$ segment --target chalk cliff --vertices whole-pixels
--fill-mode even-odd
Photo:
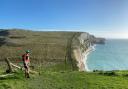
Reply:
[[[72,58],[76,60],[77,60],[77,64],[79,71],[84,71],[88,69],[86,64],[85,61],[86,63],[86,58],[89,52],[90,50],[91,52],[90,45],[91,47],[94,43],[95,36],[94,38],[94,36],[89,34],[90,33],[82,32],[80,33],[76,33],[76,37],[75,35],[72,42]]]

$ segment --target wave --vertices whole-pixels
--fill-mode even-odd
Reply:
[[[88,67],[87,61],[88,57],[88,56],[91,52],[97,50],[95,49],[96,45],[93,45],[89,47],[84,54],[84,60],[85,70],[89,72],[90,71],[91,71]]]

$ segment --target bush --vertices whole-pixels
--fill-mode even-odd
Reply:
[[[115,71],[108,71],[104,73],[104,75],[113,76],[117,75],[116,74]]]
[[[116,72],[114,71],[100,71],[99,74],[110,76],[117,76]]]

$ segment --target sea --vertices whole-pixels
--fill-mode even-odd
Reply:
[[[98,70],[110,71],[111,70],[128,70],[128,39],[106,39],[105,44],[97,44],[93,47],[95,47],[95,51],[94,49],[88,56],[86,62],[89,71]]]

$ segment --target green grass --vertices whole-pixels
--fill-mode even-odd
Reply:
[[[128,89],[128,76],[124,76],[127,74],[128,74],[128,71],[113,71],[117,74],[116,75],[106,75],[106,73],[108,73],[109,74],[110,72],[98,73],[100,72],[93,72],[87,73],[89,72],[81,72],[68,70],[70,69],[70,65],[69,67],[68,65],[66,69],[65,66],[61,64],[57,64],[59,65],[50,66],[46,66],[48,67],[38,69],[39,72],[40,70],[40,74],[31,74],[31,78],[29,79],[25,79],[22,71],[19,71],[14,74],[14,76],[9,77],[1,79],[0,80],[0,89]],[[2,71],[1,72],[2,74]]]

